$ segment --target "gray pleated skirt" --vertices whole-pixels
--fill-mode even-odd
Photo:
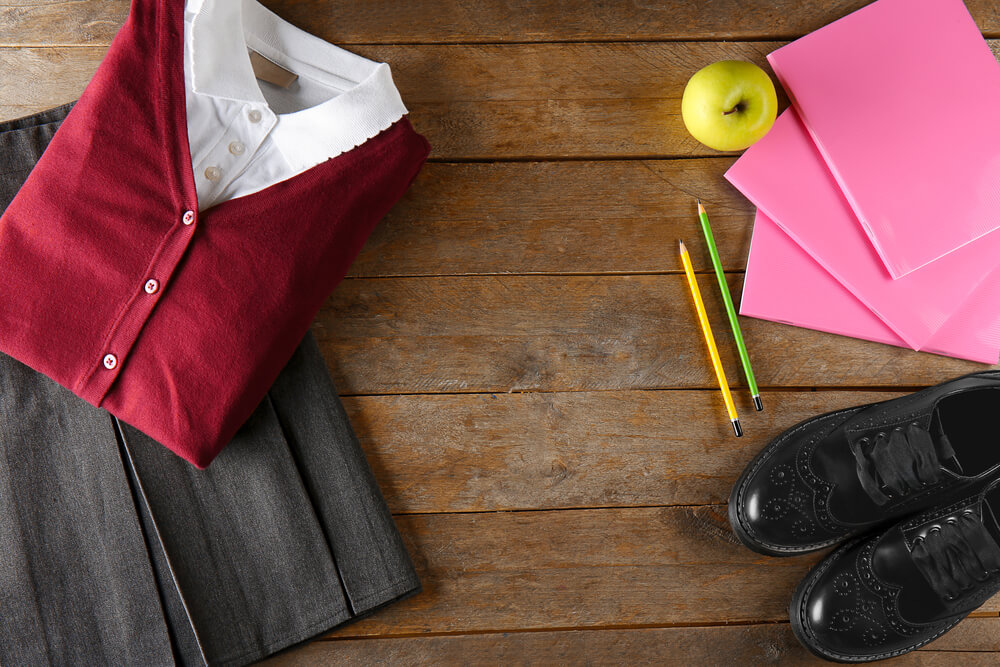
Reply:
[[[312,335],[305,339],[253,416],[207,470],[199,471],[151,439],[6,355],[0,354],[0,665],[246,664],[323,633],[370,611],[419,591],[419,581],[334,388]],[[0,124],[0,210],[8,205],[72,105]]]

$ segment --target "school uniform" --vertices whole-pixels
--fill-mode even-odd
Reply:
[[[322,301],[343,275],[373,226],[407,187],[427,155],[427,143],[410,128],[386,67],[351,55],[289,26],[252,0],[177,0],[134,0],[129,18],[80,102],[0,124],[0,308],[0,465],[0,664],[247,664],[419,591],[420,583],[307,327]],[[299,76],[300,86],[255,86],[247,48]]]

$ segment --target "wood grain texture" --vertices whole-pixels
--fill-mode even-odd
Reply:
[[[891,398],[897,394],[881,392],[764,392],[765,412],[744,414],[745,437],[732,438],[716,391],[635,391],[625,392],[375,396],[346,398],[346,408],[393,513],[419,513],[723,503],[746,464],[768,441],[803,419],[836,409]]]
[[[686,239],[696,271],[713,269],[696,216],[696,197],[707,205],[724,267],[732,271],[745,269],[755,208],[722,177],[733,162],[731,158],[589,162],[428,163],[407,195],[378,226],[350,271],[352,276],[369,277],[436,275],[682,272],[677,250],[677,239]]]
[[[567,157],[636,156],[658,157],[717,154],[691,138],[680,119],[680,99],[686,79],[702,66],[721,59],[748,59],[765,66],[764,56],[778,44],[760,43],[569,44],[450,46],[367,46],[354,49],[362,55],[392,64],[394,78],[418,130],[426,134],[436,159],[518,159]],[[0,111],[7,117],[77,99],[102,58],[104,47],[0,49]]]
[[[394,638],[371,641],[347,639],[316,642],[302,649],[263,663],[269,667],[301,667],[317,665],[373,665],[386,664],[431,665],[447,664],[525,666],[543,664],[578,665],[660,664],[681,665],[829,665],[808,653],[797,641],[787,623],[723,627],[695,627],[554,631],[449,636]],[[940,639],[916,652],[892,661],[892,665],[920,667],[950,667],[956,664],[975,666],[996,664],[996,656],[985,652],[1000,650],[997,640],[1000,618],[969,618]]]
[[[651,43],[387,46],[366,46],[355,49],[362,55],[391,63],[395,79],[415,126],[430,140],[434,160],[653,158],[720,155],[693,140],[680,120],[680,101],[686,80],[702,66],[723,59],[749,60],[767,69],[765,56],[781,42]],[[78,98],[104,53],[104,47],[0,49],[0,114],[9,118]]]
[[[127,17],[130,4],[128,0],[3,0],[0,4],[0,45],[27,45],[38,46],[61,45],[108,45]]]
[[[342,44],[387,43],[685,40],[728,39],[789,39],[809,32],[867,4],[869,0],[823,0],[804,4],[795,0],[717,0],[709,8],[697,0],[633,0],[610,2],[543,0],[367,0],[363,2],[331,2],[327,0],[266,0],[262,3],[286,19],[327,40]],[[6,0],[0,7],[0,45],[107,44],[127,14],[127,0]],[[1000,36],[1000,12],[991,0],[966,0],[979,28],[990,36]]]
[[[44,110],[78,98],[106,52],[104,47],[82,48],[0,48],[0,114],[4,120]]]
[[[677,161],[544,162],[518,163],[427,163],[414,185],[370,237],[349,275],[357,277],[428,276],[500,274],[632,273],[681,272],[676,240],[686,239],[696,271],[713,270],[696,216],[695,198],[699,196],[708,208],[723,264],[731,272],[745,269],[754,215],[754,207],[722,178],[732,158],[712,158]]]
[[[313,327],[339,389],[347,394],[579,391],[676,388],[711,388],[716,386],[683,275],[651,275],[647,276],[531,276],[364,279],[344,280],[319,314]],[[983,369],[983,365],[743,317],[742,326],[759,385],[766,387],[911,386],[934,384],[953,376]],[[714,328],[727,374],[733,386],[742,386],[742,376],[730,329],[722,324]],[[727,322],[713,276],[702,275],[701,287],[712,322]],[[739,299],[742,274],[733,274],[729,281],[735,300]],[[745,391],[737,391],[737,408],[750,411]]]
[[[794,588],[822,554],[791,558],[771,558],[758,555],[738,544],[729,527],[725,505],[687,507],[573,510],[400,516],[396,519],[425,588],[421,594],[332,633],[338,637],[391,636],[416,634],[599,627],[658,626],[787,620],[787,605]],[[983,606],[979,613],[996,615],[1000,600],[994,598]]]

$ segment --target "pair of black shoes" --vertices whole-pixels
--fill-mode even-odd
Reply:
[[[812,570],[795,591],[790,607],[791,626],[799,640],[817,656],[840,662],[864,662],[899,656],[941,636],[1000,589],[1000,372],[983,372],[962,377],[904,397],[826,414],[800,423],[774,440],[749,464],[732,491],[728,512],[734,532],[746,546],[764,555],[795,556],[845,542]]]

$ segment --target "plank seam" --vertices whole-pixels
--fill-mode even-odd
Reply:
[[[377,47],[390,46],[395,47],[446,46],[507,46],[617,44],[670,44],[703,43],[724,44],[734,42],[754,43],[787,42],[798,39],[808,33],[780,34],[742,34],[703,36],[691,35],[673,38],[669,37],[654,37],[632,38],[621,36],[603,39],[599,38],[575,39],[515,40],[435,40],[413,41],[386,41],[382,42],[337,40],[334,36],[327,40],[339,46],[360,47]],[[111,42],[73,43],[8,43],[0,42],[0,48],[108,48]],[[1000,31],[982,32],[984,39],[1000,39]]]
[[[434,631],[423,633],[405,633],[378,635],[324,636],[315,640],[323,642],[365,641],[371,640],[475,636],[480,635],[533,634],[553,632],[589,632],[633,630],[680,629],[708,629],[732,627],[768,627],[789,625],[789,620],[777,620],[763,619],[748,621],[682,623],[619,625],[563,626],[547,628],[528,628]],[[919,650],[947,652],[991,653],[996,652],[988,649],[979,650],[973,649],[935,649],[927,647]],[[996,612],[974,612],[968,617],[974,619],[982,619],[999,618]]]
[[[502,390],[471,390],[463,392],[447,391],[415,391],[358,393],[341,393],[340,398],[444,396],[485,396],[535,394],[557,394],[655,392],[719,392],[718,386],[707,386],[675,387],[643,387],[600,389]],[[894,385],[850,386],[775,386],[759,385],[760,391],[772,393],[817,393],[834,392],[857,393],[910,393],[924,389],[931,385],[916,385],[912,386]],[[730,384],[731,388],[745,390],[744,385]]]
[[[722,509],[727,507],[727,503],[721,502],[703,503],[654,504],[644,505],[607,505],[573,506],[546,508],[523,508],[452,510],[447,511],[407,512],[392,512],[393,517],[414,517],[427,516],[505,514],[522,514],[571,511],[576,512],[624,510],[659,509],[681,509],[686,508],[695,509],[708,507]]]
[[[426,274],[360,275],[351,275],[345,276],[345,280],[381,280],[404,279],[421,279],[498,277],[502,278],[515,277],[613,277],[650,276],[675,276],[684,275],[683,271],[674,270],[664,271],[593,272],[517,272]],[[725,275],[738,276],[744,275],[745,271],[741,269],[724,270]],[[696,275],[715,275],[714,271],[709,269],[694,270]]]

